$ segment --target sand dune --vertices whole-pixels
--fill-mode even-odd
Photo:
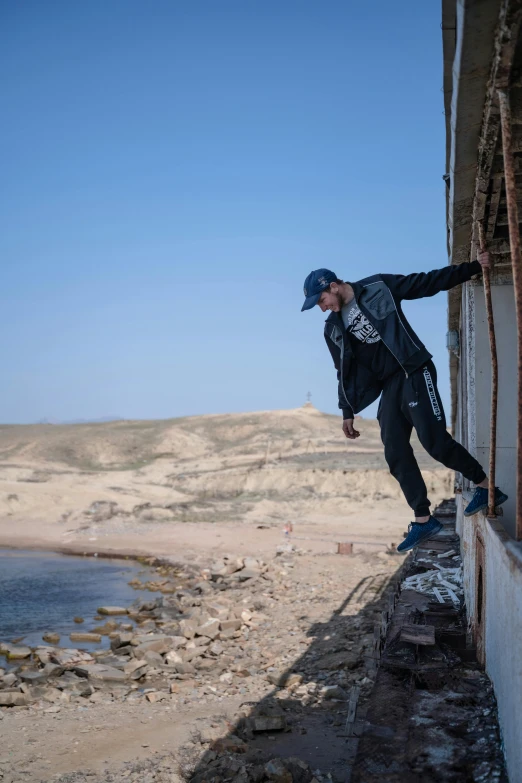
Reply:
[[[358,425],[362,436],[355,442],[348,441],[341,431],[341,417],[324,414],[309,405],[295,410],[201,416],[158,421],[122,421],[91,424],[10,426],[0,426],[0,535],[26,535],[29,530],[52,531],[62,540],[83,540],[171,533],[177,524],[279,524],[285,521],[320,523],[344,516],[348,509],[400,508],[402,513],[407,510],[397,482],[388,474],[376,420],[359,418]],[[451,493],[451,474],[428,457],[414,438],[413,445],[434,502]]]

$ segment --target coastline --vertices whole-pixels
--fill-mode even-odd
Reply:
[[[372,552],[385,551],[392,541],[400,540],[401,516],[406,521],[403,505],[397,503],[392,510],[351,508],[345,515],[326,520],[319,515],[315,520],[294,524],[294,534],[288,538],[284,535],[282,522],[259,525],[253,523],[223,522],[189,522],[159,523],[140,530],[135,526],[119,531],[101,531],[95,536],[85,537],[77,530],[64,530],[61,522],[17,516],[0,517],[0,548],[39,551],[48,551],[75,556],[112,557],[126,559],[152,558],[172,563],[190,564],[199,563],[231,552],[236,555],[272,557],[279,545],[289,541],[313,554],[335,554],[339,541],[352,541],[357,552]]]

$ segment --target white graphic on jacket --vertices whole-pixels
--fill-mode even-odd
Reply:
[[[381,339],[379,334],[363,313],[360,310],[358,306],[354,304],[349,311],[347,315],[347,319],[348,323],[347,328],[350,333],[359,340],[364,343],[373,343],[377,342]]]

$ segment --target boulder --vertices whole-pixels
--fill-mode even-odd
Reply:
[[[268,682],[278,687],[285,687],[289,675],[287,671],[276,670],[267,673],[266,678]]]
[[[165,663],[161,655],[153,650],[147,650],[144,654],[143,659],[148,663],[154,666],[161,666]]]
[[[165,663],[168,665],[175,665],[183,662],[183,660],[179,653],[173,650],[168,652],[165,656]]]
[[[109,620],[103,625],[94,627],[91,632],[97,633],[103,635],[109,635],[117,630],[119,626],[118,622],[113,620]]]
[[[123,671],[124,667],[128,662],[128,659],[119,655],[113,654],[106,650],[100,650],[95,653],[96,658],[96,662],[108,666],[112,666]],[[118,649],[118,653],[120,652]]]
[[[55,684],[56,688],[70,695],[87,697],[92,695],[95,691],[94,688],[87,679],[74,675],[68,671],[67,676],[55,679]]]
[[[30,701],[28,695],[18,692],[0,691],[0,706],[23,706],[27,705]]]
[[[44,641],[50,644],[58,644],[60,641],[60,635],[57,633],[51,632],[47,632],[42,635],[43,642]]]
[[[44,665],[45,665],[51,662],[51,657],[56,651],[55,647],[45,646],[40,646],[36,648],[33,654],[34,658]]]
[[[276,783],[293,783],[292,773],[285,766],[282,759],[276,758],[265,764],[264,769],[265,773],[269,780],[273,781]]]
[[[283,731],[287,728],[287,723],[284,715],[279,715],[277,716],[254,716],[251,720],[251,727],[254,732]]]
[[[145,642],[134,648],[134,654],[136,658],[143,658],[147,652],[151,651],[160,654],[169,652],[171,648],[170,642],[166,640],[159,640],[155,641]]]
[[[146,694],[146,699],[151,703],[156,703],[168,699],[168,694],[161,692],[157,691],[155,692],[150,692]]]
[[[193,660],[203,656],[206,652],[206,648],[202,647],[196,647],[189,649],[183,650],[179,650],[179,654],[183,662],[189,662]]]
[[[109,635],[110,637],[110,645],[112,650],[116,650],[123,647],[127,646],[131,644],[133,638],[133,634],[129,632],[113,632]]]
[[[198,671],[209,671],[215,668],[218,663],[216,659],[212,658],[203,658],[196,661],[196,667]]]
[[[157,642],[165,642],[167,639],[170,643],[171,637],[165,634],[151,633],[139,633],[132,636],[130,644],[136,647],[140,646],[146,643]],[[187,641],[184,639],[184,643]]]
[[[224,561],[223,560],[217,561],[212,564],[210,568],[211,576],[214,581],[221,576],[225,576],[227,573],[227,567]]]
[[[124,667],[123,672],[133,680],[138,680],[147,673],[149,669],[149,665],[146,661],[142,660],[130,660]]]
[[[240,581],[245,581],[250,579],[254,579],[261,575],[261,569],[253,568],[245,568],[238,572],[233,575],[233,579],[237,579]]]
[[[186,639],[190,639],[194,638],[196,632],[197,624],[194,620],[190,620],[180,620],[180,631]]]
[[[216,618],[222,621],[227,619],[229,612],[229,607],[225,606],[225,605],[213,602],[207,605],[206,608],[208,612],[211,617]]]
[[[229,640],[234,638],[237,632],[237,631],[232,628],[231,628],[221,631],[220,631],[218,639],[219,638],[222,642],[223,641]]]
[[[325,700],[343,700],[343,701],[348,699],[348,695],[344,689],[338,685],[333,685],[329,686],[325,686],[321,689],[320,693],[321,697]]]
[[[176,650],[186,645],[187,641],[186,637],[182,636],[173,636],[171,637],[170,637],[172,644],[172,649]]]
[[[303,676],[296,673],[292,673],[286,678],[285,685],[286,688],[295,687],[301,685],[303,680]]]
[[[181,674],[194,674],[196,670],[192,664],[188,662],[184,662],[176,664],[176,670]]]
[[[45,674],[43,669],[41,670],[30,670],[20,671],[18,675],[19,679],[26,683],[30,684],[39,684],[44,683],[49,676]]]
[[[32,652],[31,648],[26,646],[6,645],[5,652],[8,660],[20,660],[25,659],[31,656]]]
[[[46,677],[57,677],[61,675],[64,671],[63,667],[49,662],[49,663],[45,664],[42,670]]]
[[[56,687],[47,685],[36,685],[31,688],[31,696],[36,700],[43,700],[55,704],[60,702],[66,704],[69,700],[69,695],[64,693]]]
[[[14,686],[17,681],[17,676],[13,673],[12,672],[5,675],[4,674],[3,681],[3,685],[6,687],[10,687]]]
[[[288,771],[292,774],[293,783],[311,783],[313,777],[313,773],[309,765],[297,757],[284,758],[284,765]]]
[[[227,620],[221,620],[221,631],[226,631],[232,629],[233,631],[240,630],[242,624],[242,620],[238,619],[231,619]]]

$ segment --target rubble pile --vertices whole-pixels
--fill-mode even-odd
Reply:
[[[306,704],[348,699],[347,687],[355,682],[363,686],[371,684],[361,667],[364,651],[371,642],[372,623],[364,628],[364,617],[354,618],[355,638],[339,637],[337,647],[333,637],[326,651],[307,650],[308,642],[298,638],[309,627],[306,622],[288,627],[276,635],[279,645],[269,642],[274,623],[265,610],[278,605],[282,593],[298,607],[317,600],[320,596],[300,596],[296,584],[286,580],[297,555],[292,546],[283,545],[270,565],[256,558],[224,557],[197,573],[182,572],[178,566],[160,565],[156,569],[159,578],[145,585],[155,590],[161,588],[165,595],[148,600],[138,599],[129,607],[106,606],[98,608],[98,618],[103,622],[88,633],[71,633],[69,638],[94,642],[108,635],[111,647],[93,652],[46,643],[34,649],[10,643],[0,643],[0,653],[6,657],[11,669],[0,669],[0,708],[29,706],[33,709],[56,710],[68,703],[145,700],[150,703],[177,699],[186,704],[195,700],[218,701],[224,696],[247,695],[259,698],[276,686],[281,700],[289,696]],[[281,717],[256,716],[254,730],[281,730]],[[291,669],[298,653],[303,652],[297,672]],[[48,631],[43,637],[49,641],[59,638]]]
[[[454,568],[444,568],[435,564],[435,568],[426,571],[422,573],[418,573],[407,578],[402,583],[402,589],[410,589],[428,595],[434,595],[438,602],[442,604],[448,601],[458,606],[463,602],[464,598],[462,565]]]
[[[246,747],[241,747],[239,739],[233,737],[225,740],[230,748],[235,747],[234,751],[223,750],[223,744],[216,743],[215,749],[207,750],[202,760],[198,760],[193,747],[185,747],[175,754],[156,754],[147,760],[125,763],[117,773],[107,772],[96,777],[96,783],[119,783],[124,780],[128,783],[217,783],[228,781],[239,783],[331,783],[331,777],[319,770],[313,770],[307,763],[296,757],[273,757],[265,761],[251,758]],[[55,779],[57,783],[92,783],[94,773],[86,771],[63,775]]]
[[[45,635],[48,642],[33,649],[9,642],[1,646],[8,663],[0,672],[0,718],[4,726],[30,715],[98,724],[121,710],[146,724],[153,714],[168,716],[203,705],[207,722],[192,745],[197,759],[191,774],[197,776],[205,768],[203,779],[251,783],[323,780],[321,771],[285,761],[302,753],[308,742],[307,734],[320,726],[334,738],[344,730],[351,687],[356,685],[364,698],[373,687],[368,660],[373,645],[375,620],[380,619],[380,594],[397,565],[379,558],[379,574],[368,575],[368,562],[363,557],[351,559],[349,582],[345,577],[346,562],[335,560],[340,574],[318,559],[311,573],[309,558],[286,541],[269,563],[256,558],[223,557],[204,568],[157,563],[150,583],[135,585],[164,593],[136,600],[131,606],[99,606],[96,625],[85,632],[108,640],[111,649],[84,650],[64,638],[59,646],[51,628]],[[191,779],[179,771],[171,756],[148,754],[148,761],[136,761],[117,772],[81,771],[62,775],[63,782],[88,780],[92,783],[113,780],[173,782]],[[341,748],[315,766],[327,766],[329,772],[345,764]],[[0,782],[15,783],[7,769],[0,766]],[[223,715],[235,699],[232,715],[224,722]],[[316,716],[310,725],[311,709]],[[11,743],[5,752],[16,749]]]

